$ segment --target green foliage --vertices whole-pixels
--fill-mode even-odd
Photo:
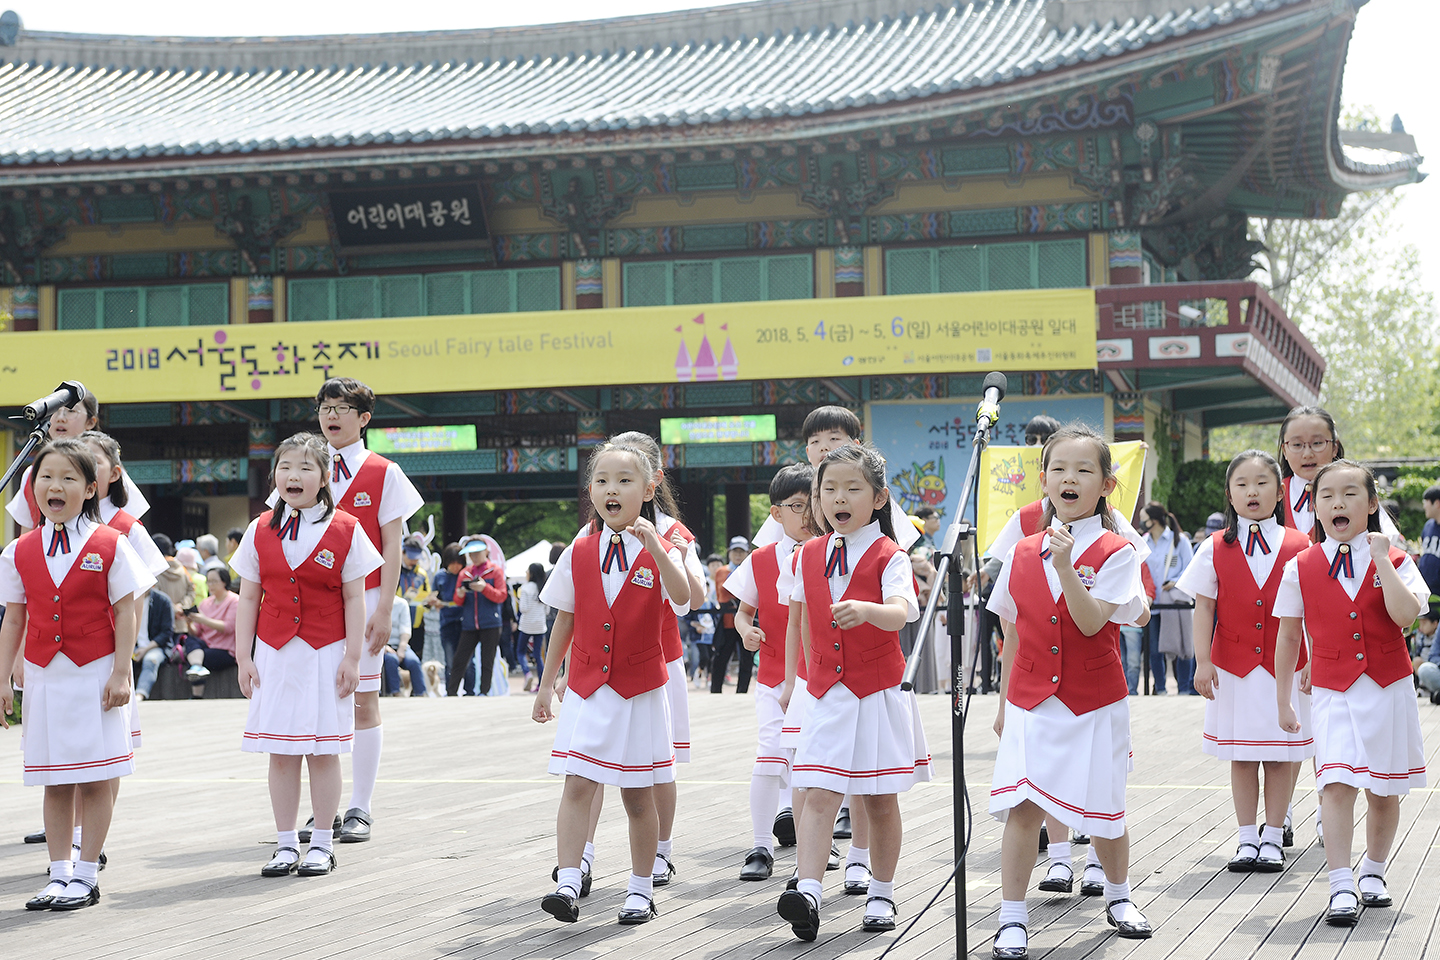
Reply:
[[[1274,456],[1278,448],[1278,424],[1246,424],[1219,428],[1209,431],[1209,456],[1211,460],[1226,464],[1241,452],[1251,449],[1263,450]]]
[[[5,715],[6,722],[13,726],[18,725],[22,723],[23,704],[24,691],[18,689],[14,691],[12,707],[11,711]]]
[[[1175,478],[1169,501],[1164,501],[1176,516],[1184,530],[1193,532],[1204,527],[1205,521],[1211,513],[1224,510],[1225,504],[1224,478],[1228,464],[1211,460],[1194,460],[1181,463],[1175,472]]]
[[[1407,540],[1416,541],[1420,539],[1425,521],[1424,510],[1402,506],[1398,512],[1399,516],[1395,520],[1397,529]]]
[[[468,533],[487,533],[495,539],[507,556],[512,556],[530,547],[540,540],[568,543],[573,539],[581,523],[575,500],[562,501],[532,501],[510,502],[470,501],[466,506],[466,528]]]
[[[1403,504],[1418,504],[1422,501],[1424,493],[1430,486],[1436,485],[1437,481],[1432,474],[1428,474],[1434,468],[1426,468],[1426,473],[1420,473],[1413,468],[1409,469],[1416,472],[1407,473],[1403,467],[1392,488],[1392,497]]]
[[[1170,431],[1170,416],[1163,409],[1156,417],[1153,430],[1153,447],[1156,457],[1156,470],[1151,489],[1151,498],[1162,504],[1169,504],[1172,495],[1176,476],[1176,459]]]

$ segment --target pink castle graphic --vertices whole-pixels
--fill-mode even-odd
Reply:
[[[680,338],[675,365],[677,382],[732,380],[739,379],[739,362],[733,341],[728,332],[728,324],[721,324],[717,331],[726,334],[718,361],[707,330],[702,330],[700,345],[692,357],[684,336],[684,324],[674,328]],[[706,323],[705,315],[701,313],[689,321],[704,328]]]

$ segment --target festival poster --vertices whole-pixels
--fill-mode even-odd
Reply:
[[[867,436],[887,459],[891,493],[911,515],[922,505],[934,506],[941,514],[942,525],[948,525],[957,509],[973,443],[975,411],[979,398],[926,401],[876,402],[867,405]],[[995,445],[1023,447],[1025,424],[1035,415],[1046,414],[1063,423],[1078,419],[1105,434],[1108,424],[1107,400],[1102,396],[1063,396],[1005,399],[1000,406],[1000,420],[990,434]],[[1015,472],[1025,473],[1021,464],[1005,467],[1012,475],[1007,482],[1016,483]],[[973,522],[978,504],[970,502],[965,515]],[[1032,475],[1026,473],[1020,484]]]

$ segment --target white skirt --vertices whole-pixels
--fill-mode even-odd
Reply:
[[[1259,761],[1298,762],[1315,755],[1315,749],[1311,719],[1311,696],[1300,693],[1298,670],[1294,677],[1291,704],[1296,711],[1302,728],[1298,734],[1289,734],[1279,727],[1275,678],[1265,669],[1257,666],[1243,678],[1216,666],[1218,688],[1215,699],[1206,701],[1202,750],[1223,760],[1249,762]]]
[[[317,650],[296,636],[278,651],[266,643],[256,642],[254,659],[260,681],[250,699],[242,746],[243,751],[295,755],[327,755],[351,752],[354,727],[354,697],[338,698],[335,679],[344,655],[344,641],[333,642]]]
[[[140,716],[140,700],[135,695],[135,689],[132,681],[130,698],[126,706],[129,716],[129,726],[132,748],[140,748],[142,744],[142,734]]]
[[[793,764],[792,785],[797,788],[816,787],[847,795],[888,795],[908,791],[915,783],[930,781],[932,774],[930,756],[915,695],[895,686],[861,698],[838,682],[812,703],[806,716]]]
[[[134,770],[130,712],[126,707],[102,708],[103,691],[113,669],[113,656],[103,656],[81,668],[61,652],[43,667],[27,662],[25,668],[23,779],[25,785],[59,785],[102,781],[131,774]]]
[[[806,717],[816,699],[809,694],[806,680],[797,676],[790,702],[784,714],[779,744],[783,748],[788,749],[793,762],[794,751],[799,747],[801,731]]]
[[[786,712],[781,709],[779,700],[783,687],[773,687],[756,683],[755,703],[758,725],[757,751],[753,771],[754,775],[780,777],[783,784],[788,784],[795,750],[780,745]]]
[[[1123,699],[1100,709],[1077,716],[1054,695],[1028,711],[1007,701],[1004,706],[1004,725],[992,780],[990,813],[1004,823],[1010,809],[1028,800],[1074,831],[1108,839],[1120,838],[1125,832],[1125,787],[1131,763],[1128,699]]]
[[[690,725],[688,705],[688,683],[683,656],[667,663],[668,679],[665,689],[668,698],[672,731],[672,740],[676,763],[689,763],[691,750],[690,739]]]
[[[368,643],[362,639],[361,652],[358,670],[359,678],[356,693],[380,692],[384,658],[384,648],[373,656],[368,653]],[[380,590],[376,587],[365,591],[365,616],[367,624],[378,605]]]
[[[585,698],[570,690],[561,703],[548,772],[555,775],[576,775],[599,783],[634,789],[675,781],[675,760],[669,694],[664,686],[627,700],[605,684]]]
[[[1313,686],[1312,711],[1318,789],[1330,783],[1344,783],[1383,796],[1404,794],[1427,785],[1424,749],[1413,682],[1407,677],[1382,688],[1369,676],[1363,673],[1347,692]]]

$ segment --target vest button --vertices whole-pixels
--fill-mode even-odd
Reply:
[[[831,629],[838,629],[838,621],[832,620],[830,624]]]
[[[608,665],[602,665],[600,669],[602,673],[608,673]]]
[[[607,644],[602,646],[602,652],[606,653],[610,653],[610,646]]]
[[[292,598],[292,602],[293,602],[298,604],[299,600],[298,596]]]
[[[1053,624],[1058,624],[1058,616],[1052,615],[1049,621]]]
[[[56,615],[53,615],[52,619],[57,622],[61,619],[59,614],[54,614]]]
[[[603,629],[608,632],[612,629],[612,625],[606,622],[603,626]]]
[[[842,667],[838,664],[835,669],[836,674],[840,674],[842,671]]]
[[[1262,654],[1262,651],[1263,652],[1261,647],[1255,647],[1253,651],[1257,654]]]
[[[298,624],[299,622],[300,624],[300,619],[298,616],[293,618],[294,622]]]
[[[1052,654],[1057,655],[1060,653],[1058,646],[1052,646],[1051,651]]]
[[[1263,600],[1261,599],[1257,599],[1254,604],[1258,607],[1263,606]]]
[[[1364,657],[1363,653],[1357,653],[1356,656],[1357,661],[1363,660],[1365,658]]]
[[[1058,684],[1059,680],[1059,676],[1052,676],[1051,681],[1053,683]]]
[[[1361,633],[1354,633],[1351,638],[1358,641],[1362,639]]]
[[[1256,623],[1254,627],[1258,630],[1263,630],[1263,624],[1261,623]]]
[[[842,646],[838,643],[834,643],[833,646],[836,651],[840,650]]]
[[[57,643],[63,642],[62,641],[62,639],[60,635],[56,635],[54,639]]]
[[[1358,613],[1353,611],[1349,613],[1349,618],[1353,620],[1358,618]]]
[[[289,582],[293,584],[296,583],[296,578],[292,577],[290,579],[289,577]]]
[[[57,595],[52,598],[52,602],[58,603],[60,601],[60,597]]]

